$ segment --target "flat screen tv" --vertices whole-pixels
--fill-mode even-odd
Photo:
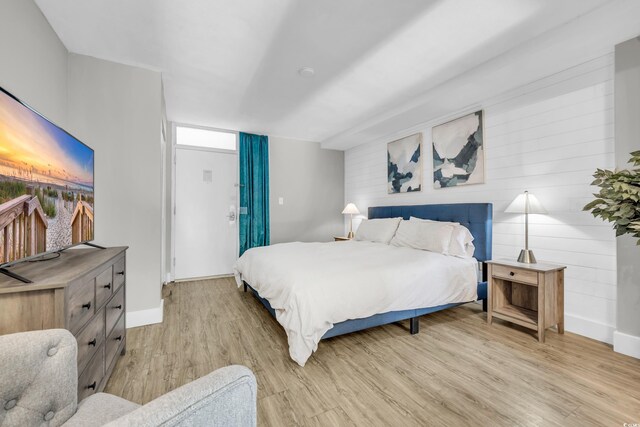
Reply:
[[[94,236],[94,150],[90,148],[0,87],[0,267],[5,267],[20,261],[64,249],[93,240]]]

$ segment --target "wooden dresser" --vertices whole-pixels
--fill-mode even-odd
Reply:
[[[78,340],[78,400],[82,399],[103,389],[120,355],[125,353],[126,335],[125,325],[126,313],[126,261],[125,257],[126,247],[116,247],[104,249],[72,249],[62,252],[59,258],[36,262],[24,262],[8,269],[29,279],[34,283],[25,284],[5,276],[0,276],[0,334],[56,328],[68,329]]]

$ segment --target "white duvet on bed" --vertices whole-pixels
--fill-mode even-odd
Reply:
[[[244,279],[276,310],[276,317],[287,333],[291,358],[302,366],[316,349],[321,338],[334,324],[350,319],[365,318],[379,313],[436,306],[449,303],[474,301],[477,297],[477,262],[474,258],[463,259],[431,252],[370,242],[350,241],[325,243],[288,243],[250,249],[240,257],[233,269],[239,287]]]

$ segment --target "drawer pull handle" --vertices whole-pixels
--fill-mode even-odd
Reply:
[[[90,346],[94,346],[95,347],[97,343],[97,342],[96,338],[95,338],[88,342],[89,347]]]
[[[122,335],[121,335],[117,337],[114,339],[117,341],[122,341]]]
[[[124,275],[125,273],[125,271],[120,271],[115,274],[119,275]]]
[[[512,270],[509,274],[510,276],[514,276],[515,274]]]
[[[118,310],[122,309],[122,305],[120,304],[118,305],[113,307],[114,309],[118,309]]]
[[[96,388],[96,381],[93,382],[93,383],[87,386],[87,389],[91,389],[95,390]]]
[[[109,283],[103,287],[106,289],[111,289],[111,283]]]
[[[86,308],[87,310],[91,308],[91,302],[89,302],[84,304],[83,303],[82,308]]]

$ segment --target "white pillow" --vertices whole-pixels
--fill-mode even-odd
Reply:
[[[473,243],[469,243],[466,245],[465,252],[465,256],[462,258],[466,257],[467,258],[473,258],[475,250],[475,247]]]
[[[450,225],[454,227],[451,242],[448,250],[448,254],[454,256],[464,258],[472,258],[476,247],[473,244],[474,237],[467,228],[456,222],[436,221],[414,217],[410,217],[410,221],[423,222],[433,222]]]
[[[402,218],[397,218],[367,219],[363,219],[356,232],[355,240],[360,241],[368,241],[389,244],[395,233]]]
[[[393,239],[391,245],[398,246],[402,246],[439,253],[447,255],[449,250],[454,229],[453,225],[436,222],[408,221],[402,221],[399,226]]]
[[[472,235],[468,229],[462,225],[454,226],[454,230],[449,250],[449,254],[455,256],[463,258],[468,258],[472,257],[475,250],[475,247],[472,242],[474,239]]]

